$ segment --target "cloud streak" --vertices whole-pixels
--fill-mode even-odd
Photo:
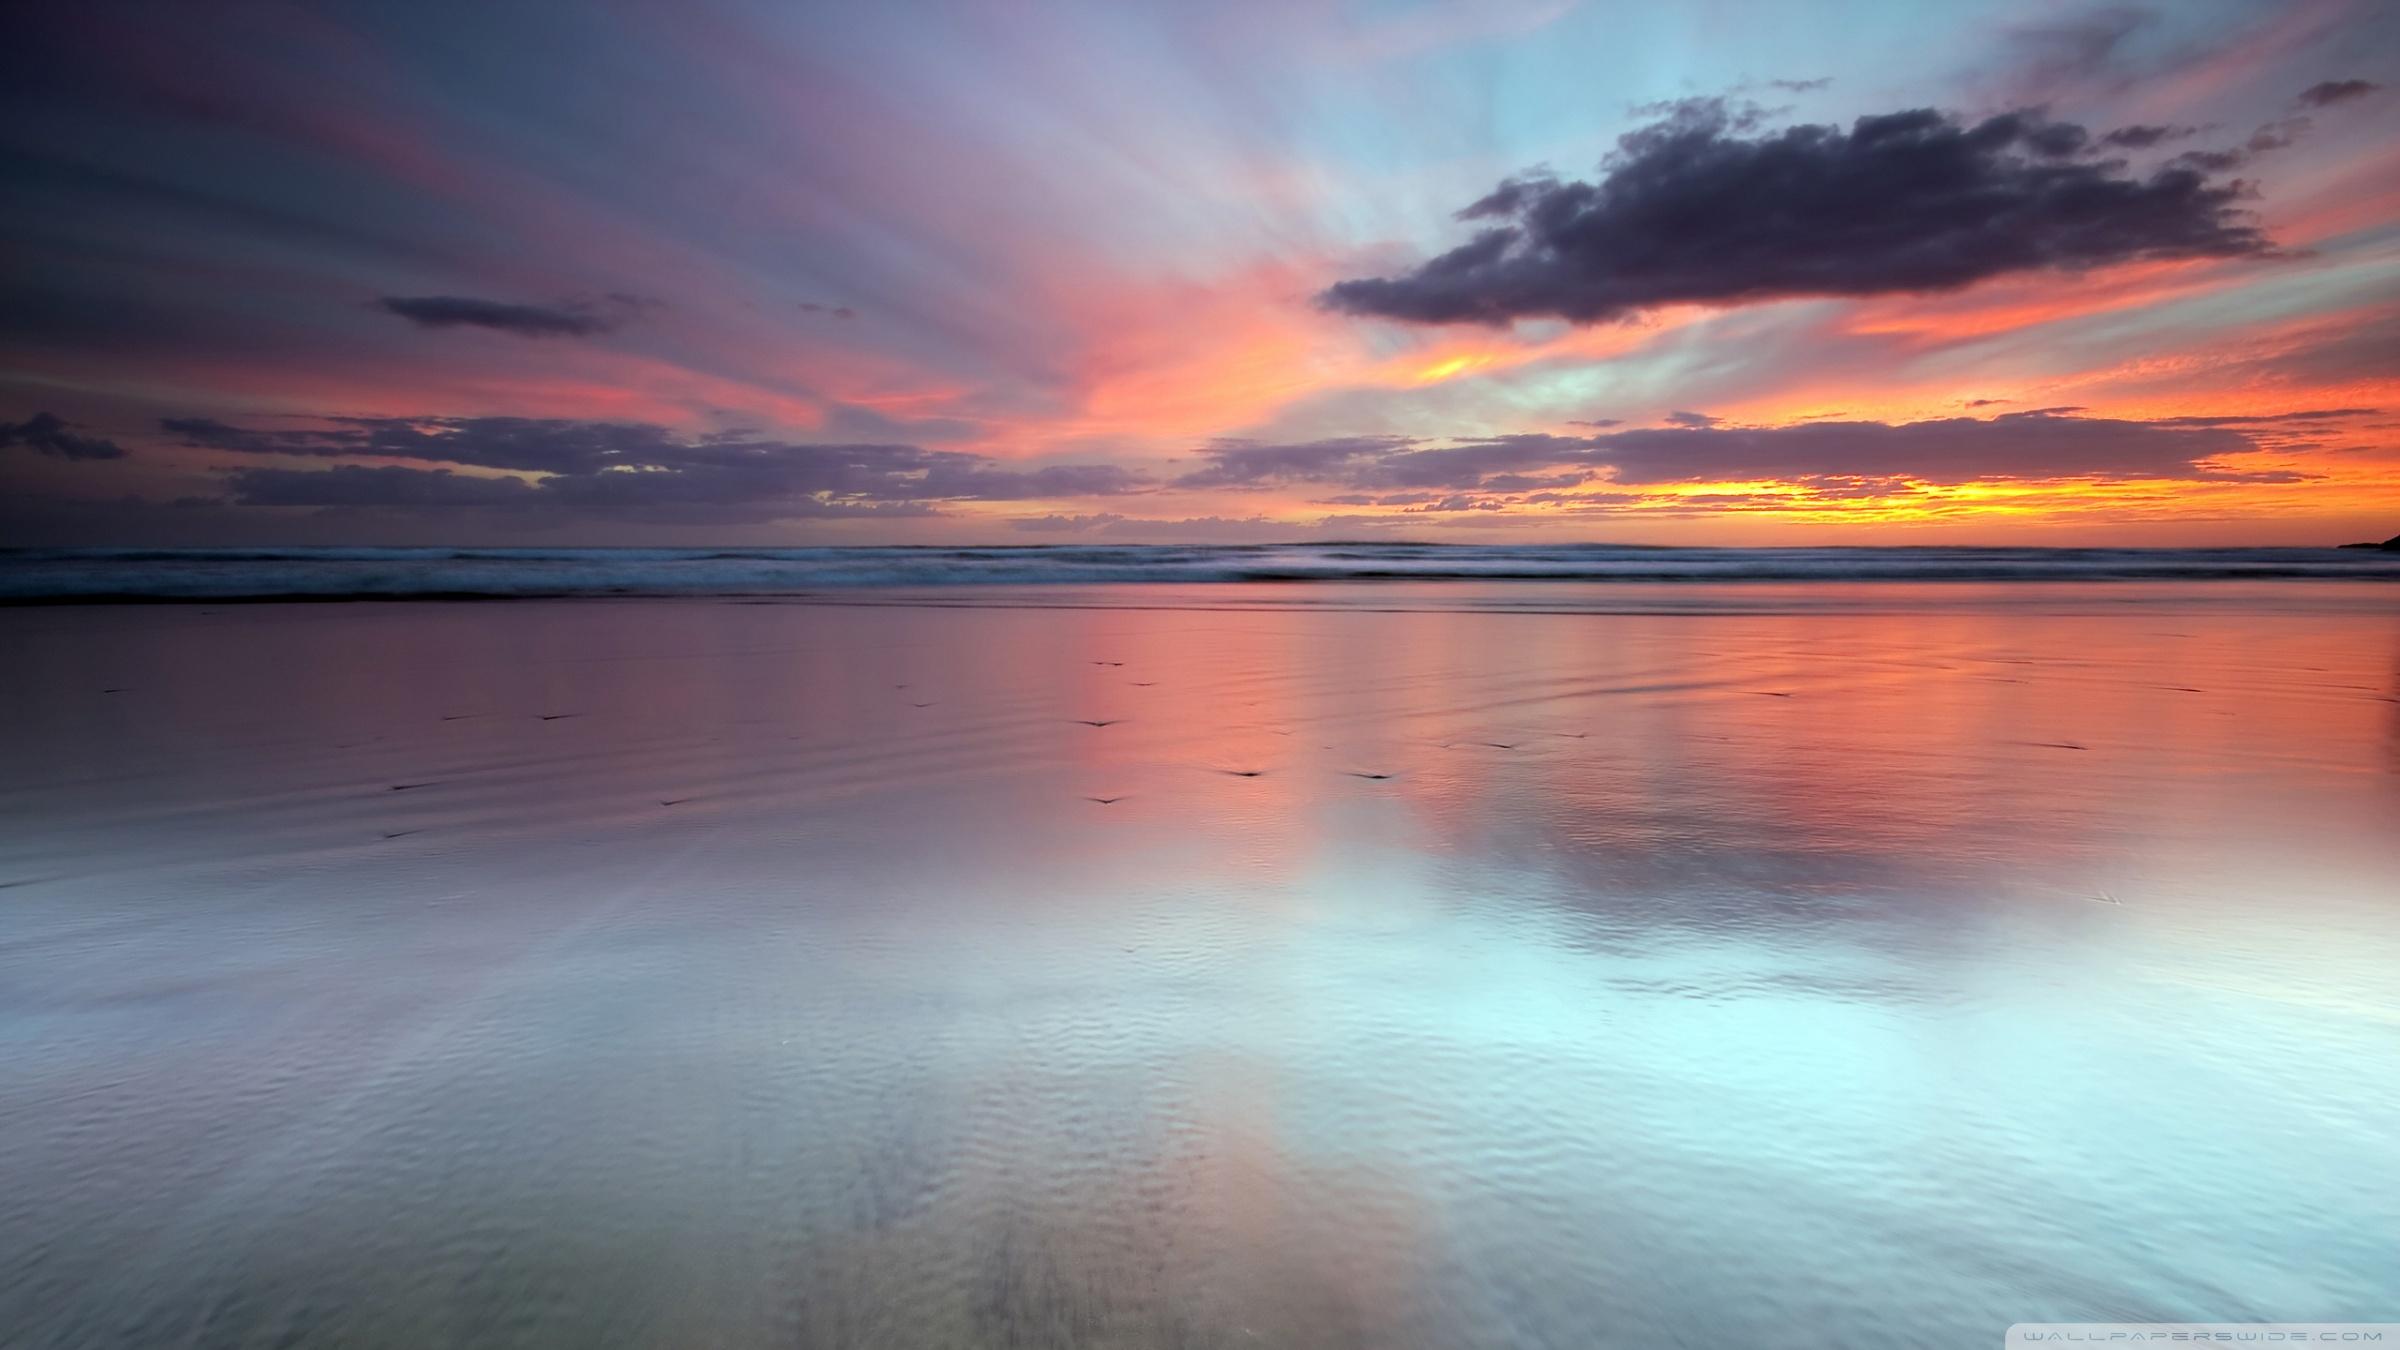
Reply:
[[[112,440],[84,435],[71,429],[72,425],[48,412],[37,412],[23,422],[0,425],[0,448],[23,447],[48,456],[73,461],[111,460],[125,458],[128,452]]]
[[[527,338],[590,337],[611,331],[619,325],[620,316],[577,301],[553,305],[536,305],[457,296],[433,295],[409,297],[391,296],[378,298],[373,306],[427,329],[476,328]],[[631,307],[625,299],[615,300],[620,309]]]
[[[2314,108],[2323,108],[2365,97],[2379,90],[2381,86],[2365,79],[2345,79],[2320,82],[2303,91],[2297,100],[2301,105]]]
[[[1582,438],[1532,433],[1435,446],[1412,440],[1365,438],[1284,446],[1221,442],[1202,451],[1210,463],[1176,481],[1178,486],[1275,487],[1311,482],[1353,491],[1327,500],[1343,504],[1482,506],[1482,502],[1437,494],[1554,492],[1594,480],[1625,488],[1719,482],[1868,480],[1948,485],[1993,481],[2127,480],[2282,481],[2287,471],[2247,472],[2219,463],[2225,457],[2269,449],[2277,428],[2325,426],[2372,414],[2373,410],[2344,408],[2260,417],[2188,417],[2145,420],[2083,416],[2075,409],[2031,410],[1988,418],[1954,417],[1902,423],[1822,420],[1784,426],[1736,426],[1685,419],[1670,426],[1608,431]]]
[[[466,507],[537,510],[618,518],[729,522],[871,514],[930,514],[940,502],[1021,501],[1118,496],[1145,489],[1149,480],[1117,464],[1081,464],[1018,468],[981,455],[898,444],[800,444],[737,433],[687,439],[653,424],[560,419],[428,417],[325,419],[323,425],[290,429],[240,427],[209,419],[165,419],[161,427],[186,447],[272,458],[401,459],[408,464],[345,464],[332,468],[236,467],[224,477],[237,504],[419,510]]]
[[[2012,273],[2073,271],[2146,260],[2259,256],[2272,245],[2239,209],[2244,189],[2186,163],[2135,178],[2121,161],[2098,156],[2084,127],[2017,112],[1970,123],[1928,108],[1859,118],[1847,130],[1814,124],[1754,135],[1757,113],[1693,99],[1661,121],[1623,136],[1596,183],[1535,176],[1511,179],[1457,213],[1460,220],[1489,223],[1472,240],[1400,275],[1342,281],[1319,298],[1335,311],[1416,323],[1504,323],[1541,317],[1596,324],[1675,302],[1726,305],[1787,298],[1941,292]]]

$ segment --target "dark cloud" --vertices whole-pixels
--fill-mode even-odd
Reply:
[[[1148,485],[1142,477],[1117,465],[1010,466],[979,455],[899,444],[792,444],[741,431],[689,440],[650,424],[519,418],[340,418],[306,428],[248,429],[208,419],[169,419],[161,425],[185,445],[237,454],[290,458],[403,459],[412,465],[233,469],[226,480],[240,503],[258,505],[426,509],[463,506],[532,509],[623,518],[761,520],[869,513],[925,514],[939,501],[1009,501],[1120,495]]]
[[[2346,79],[2321,82],[2306,89],[2296,98],[2299,104],[2309,107],[2322,108],[2364,97],[2380,89],[2380,85],[2364,79]]]
[[[1706,427],[1715,425],[1723,419],[1701,412],[1679,410],[1668,413],[1665,420],[1674,425],[1682,427]]]
[[[1633,484],[1761,479],[1804,481],[1827,478],[1896,479],[1952,484],[1988,479],[2139,478],[2184,479],[2219,475],[2203,462],[2253,449],[2253,442],[2233,429],[2085,417],[2044,411],[2003,414],[1990,419],[1950,418],[1895,425],[1878,422],[1815,422],[1775,428],[1691,428],[1634,430],[1603,437],[1592,453],[1614,469],[1614,482]]]
[[[1142,484],[1137,474],[1112,464],[1062,465],[1029,470],[1003,468],[989,460],[961,452],[931,452],[933,462],[913,481],[904,477],[895,487],[909,497],[930,499],[1008,501],[1126,494]]]
[[[2198,129],[2190,126],[2137,124],[2111,130],[2100,137],[2100,143],[2105,146],[2129,149],[2146,149],[2171,140],[2181,139],[2196,133]]]
[[[2308,117],[2293,117],[2262,125],[2256,129],[2245,144],[2245,148],[2255,154],[2288,147],[2309,131],[2314,123]]]
[[[1588,470],[1545,475],[1503,474],[1484,479],[1478,486],[1485,491],[1515,493],[1556,490],[1575,486],[1587,481],[1593,476]]]
[[[1984,418],[1955,417],[1900,424],[1858,420],[1818,421],[1775,427],[1738,427],[1717,422],[1607,431],[1584,437],[1525,434],[1434,446],[1394,438],[1286,446],[1220,445],[1202,451],[1211,464],[1179,480],[1177,486],[1262,487],[1314,481],[1350,491],[1323,500],[1342,505],[1436,505],[1454,494],[1551,492],[1604,478],[1618,485],[1749,480],[1956,484],[1987,480],[2119,479],[2260,480],[2260,475],[2221,468],[2220,457],[2293,444],[2279,440],[2273,427],[2322,425],[2373,413],[2369,409],[2334,409],[2246,418],[2204,417],[2134,420],[2082,416],[2076,409],[2054,407]]]
[[[477,509],[509,511],[554,524],[582,517],[664,524],[732,524],[808,518],[922,516],[934,514],[929,504],[915,501],[875,502],[807,497],[746,496],[738,489],[753,486],[685,480],[631,484],[632,475],[613,474],[590,478],[552,478],[533,483],[511,477],[476,476],[445,469],[343,465],[327,469],[238,469],[225,475],[233,506],[306,507],[338,511],[413,512]]]
[[[531,503],[538,489],[518,478],[466,476],[453,471],[386,467],[339,466],[322,470],[260,468],[236,470],[225,477],[234,503],[255,506],[339,508],[394,507],[415,509],[468,506],[511,506]]]
[[[1419,440],[1394,436],[1360,437],[1283,445],[1220,441],[1200,451],[1209,464],[1174,481],[1174,487],[1249,488],[1308,482],[1377,489],[1476,486],[1492,475],[1547,468],[1587,457],[1590,439],[1533,434],[1476,440],[1450,446],[1425,448]]]
[[[466,297],[436,296],[378,298],[374,306],[426,328],[474,327],[529,338],[594,336],[615,329],[623,316],[594,306],[572,302],[555,305],[532,305]],[[632,306],[632,297],[612,296],[609,301],[621,310]]]
[[[72,425],[48,412],[37,412],[25,421],[11,424],[0,423],[0,448],[23,446],[38,453],[69,460],[106,460],[125,458],[128,452],[113,441],[81,434],[71,429]]]
[[[2286,148],[2296,143],[2313,128],[2312,118],[2304,116],[2294,116],[2259,125],[2242,145],[2218,150],[2198,150],[2185,152],[2168,161],[2168,168],[2188,168],[2206,173],[2223,173],[2241,167],[2258,155]]]
[[[2154,425],[2188,427],[2261,426],[2290,423],[2332,423],[2381,414],[2380,410],[2371,408],[2332,408],[2246,416],[2180,416],[2158,419]]]
[[[1766,81],[1769,87],[1788,92],[1800,93],[1817,91],[1829,87],[1832,82],[1831,76],[1807,79],[1779,79]]]
[[[1697,100],[1622,138],[1597,183],[1533,176],[1509,180],[1458,213],[1462,220],[1492,222],[1468,242],[1403,275],[1343,281],[1319,297],[1337,311],[1424,323],[1503,323],[1537,316],[1596,323],[1668,303],[1732,304],[1781,298],[1945,291],[2015,272],[2080,269],[2139,260],[2252,256],[2271,252],[2271,243],[2239,210],[2241,184],[2212,182],[2198,163],[2173,164],[2144,178],[2131,177],[2122,162],[2091,156],[2085,129],[2022,112],[1967,123],[1928,108],[1858,119],[1849,129],[1806,125],[1754,136],[1721,100]]]
[[[1588,442],[1580,438],[1528,433],[1479,439],[1455,446],[1421,449],[1385,456],[1374,464],[1356,469],[1349,481],[1352,485],[1375,488],[1411,488],[1442,489],[1481,484],[1494,475],[1521,474],[1571,462]]]
[[[1174,486],[1196,488],[1253,488],[1285,483],[1335,483],[1368,489],[1443,489],[1478,484],[1495,475],[1551,468],[1584,453],[1589,440],[1530,433],[1480,439],[1454,445],[1426,448],[1416,439],[1394,436],[1362,436],[1292,444],[1218,442],[1200,451],[1208,464],[1175,480]]]
[[[1277,481],[1323,481],[1353,462],[1378,458],[1416,443],[1411,438],[1385,435],[1348,437],[1294,444],[1261,444],[1243,441],[1218,441],[1201,452],[1211,463],[1176,480],[1179,486],[1194,487],[1252,486]]]
[[[187,446],[248,454],[324,457],[385,457],[544,473],[584,473],[617,466],[640,468],[679,467],[715,442],[685,443],[658,427],[645,424],[504,417],[438,418],[333,418],[316,427],[286,429],[234,427],[211,419],[163,419],[161,427]]]
[[[2183,152],[2170,161],[2170,167],[2204,173],[2224,173],[2240,167],[2250,158],[2250,151],[2238,148],[2219,150],[2200,150]]]

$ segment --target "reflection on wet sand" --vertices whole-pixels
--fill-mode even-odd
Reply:
[[[2399,1020],[2400,618],[2367,587],[2062,591],[1806,588],[1803,600],[1687,587],[1655,613],[1555,613],[1565,588],[1337,588],[1205,587],[923,604],[555,603],[0,611],[7,642],[0,941],[0,1323],[25,1345],[1205,1345],[1974,1344],[2032,1319],[2389,1317],[2400,1202],[2374,1179],[2400,1154]]]

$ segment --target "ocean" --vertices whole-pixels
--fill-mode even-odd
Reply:
[[[1653,548],[1606,545],[1479,545],[1330,543],[1220,546],[1103,546],[800,548],[534,548],[44,549],[0,552],[0,601],[442,597],[461,598],[676,595],[765,595],[893,589],[1253,582],[1530,581],[1562,583],[2085,582],[2302,579],[2400,581],[2400,554],[2343,549]]]
[[[2323,552],[1476,550],[1340,545],[1310,548],[21,554],[0,569],[13,597],[120,601],[0,605],[0,1339],[11,1347],[1121,1347],[1442,1350],[1641,1346],[1993,1347],[2015,1321],[2392,1319],[2399,1311],[2400,599],[2390,558]],[[213,604],[232,597],[349,595],[382,602]]]

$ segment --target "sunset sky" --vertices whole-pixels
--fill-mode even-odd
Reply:
[[[2400,532],[2400,19],[2389,0],[2157,4],[1317,3],[817,5],[661,3],[17,5],[0,24],[0,543],[1039,543],[1356,538],[1744,543],[2332,543]]]

